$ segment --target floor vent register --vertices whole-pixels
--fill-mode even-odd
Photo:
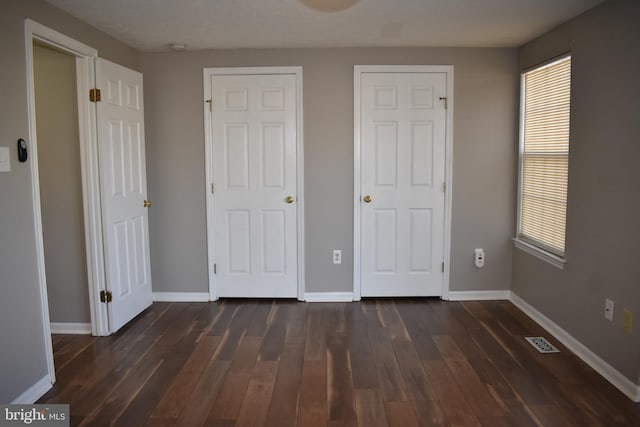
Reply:
[[[524,337],[528,342],[541,353],[559,353],[560,351],[553,345],[547,340],[543,337]]]

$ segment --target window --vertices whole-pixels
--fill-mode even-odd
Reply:
[[[516,245],[560,267],[564,265],[569,146],[571,57],[567,56],[555,61],[528,71],[522,74],[521,90],[520,170],[518,225]]]

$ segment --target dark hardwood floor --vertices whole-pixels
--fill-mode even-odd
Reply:
[[[157,303],[112,337],[101,338],[73,335],[53,335],[57,383],[39,403],[70,403],[72,425],[181,426],[404,426],[473,425],[492,426],[640,426],[640,405],[633,403],[509,302],[445,302],[429,299],[384,299],[351,303],[311,304],[288,301],[228,300],[216,303]],[[557,354],[538,354],[523,337],[543,334],[562,351]]]

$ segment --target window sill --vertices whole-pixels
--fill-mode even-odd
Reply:
[[[517,238],[513,239],[515,247],[536,257],[542,260],[547,262],[557,268],[563,270],[566,263],[565,259],[558,256]]]

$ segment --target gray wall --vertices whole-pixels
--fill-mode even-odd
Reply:
[[[0,173],[0,285],[3,294],[0,300],[0,340],[2,347],[0,354],[0,402],[8,402],[13,400],[47,374],[43,335],[43,324],[37,273],[35,268],[36,256],[31,188],[30,161],[24,164],[17,163],[16,142],[18,138],[28,138],[27,108],[27,85],[25,51],[24,19],[29,18],[59,31],[99,50],[101,56],[129,67],[139,69],[139,54],[130,48],[40,0],[3,0],[0,15],[0,39],[4,42],[0,56],[0,146],[8,146],[11,150],[11,173]]]
[[[512,238],[515,225],[515,197],[518,79],[517,49],[386,48],[360,48],[356,49],[297,49],[217,50],[177,53],[142,53],[142,69],[145,77],[146,141],[149,195],[155,204],[150,216],[151,259],[154,291],[207,292],[204,135],[203,126],[203,67],[303,65],[306,222],[306,292],[352,291],[353,209],[353,65],[358,64],[454,64],[455,103],[454,125],[453,188],[451,291],[509,289],[511,278]],[[473,250],[483,246],[487,255],[487,265],[481,271],[473,266]],[[331,263],[331,249],[343,249],[343,264],[335,266]]]
[[[638,215],[640,208],[640,169],[637,164],[640,156],[640,80],[637,73],[640,68],[640,2],[629,0],[611,0],[521,48],[520,65],[525,68],[568,51],[572,53],[572,101],[566,251],[567,266],[562,271],[516,249],[513,258],[513,291],[575,337],[635,383],[639,383],[640,357],[640,270],[636,267],[640,257],[640,223]],[[622,308],[629,308],[636,315],[635,328],[631,334],[624,333],[622,327]],[[605,321],[603,314],[605,297],[615,301],[614,322]]]
[[[50,317],[51,322],[90,322],[83,216],[80,151],[78,127],[75,57],[40,45],[34,45],[34,76],[36,107],[36,125],[38,140],[38,162],[47,288]]]

